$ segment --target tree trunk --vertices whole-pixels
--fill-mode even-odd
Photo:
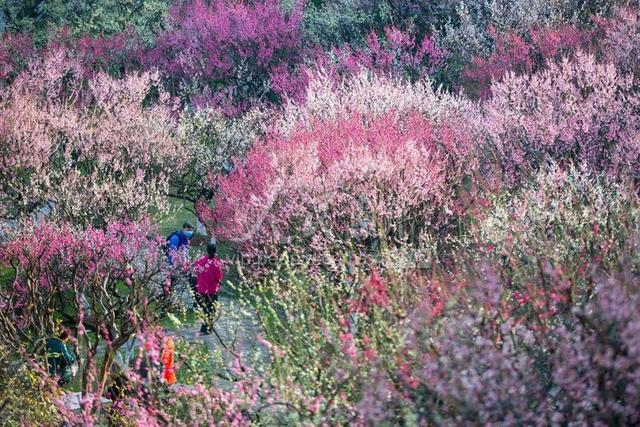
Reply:
[[[87,351],[87,359],[83,370],[82,385],[82,397],[85,398],[89,392],[92,382],[91,373],[93,370],[93,366],[95,366],[95,358],[97,346],[90,346]]]
[[[111,368],[115,359],[116,350],[112,347],[108,347],[106,350],[103,361],[101,367],[98,379],[98,386],[96,392],[100,397],[104,392],[105,387],[107,379],[111,370]]]

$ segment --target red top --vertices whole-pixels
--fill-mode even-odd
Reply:
[[[161,359],[164,365],[163,377],[169,385],[175,384],[177,380],[175,372],[174,363],[174,353],[173,346],[169,347],[165,345],[163,349]]]
[[[197,260],[194,265],[194,273],[197,274],[197,292],[203,294],[217,294],[221,287],[221,282],[223,279],[222,265],[219,259],[215,256],[212,260],[206,255]]]

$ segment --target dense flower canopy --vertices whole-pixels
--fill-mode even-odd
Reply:
[[[578,54],[574,61],[565,60],[559,65],[552,64],[548,69],[532,76],[520,76],[508,75],[503,81],[493,86],[494,96],[487,103],[485,125],[489,137],[496,147],[496,153],[510,180],[520,173],[547,161],[586,163],[596,170],[605,170],[615,175],[623,171],[635,177],[640,153],[638,149],[639,114],[640,100],[633,88],[633,78],[619,73],[614,66],[607,64],[598,64],[592,56]]]
[[[0,406],[7,425],[636,425],[640,423],[640,256],[640,174],[639,7],[627,0],[312,0],[24,0],[0,0]],[[196,284],[206,280],[193,265],[222,265],[224,280],[211,286],[218,294],[199,294]]]
[[[168,185],[168,173],[180,167],[180,143],[175,137],[175,123],[170,100],[163,91],[158,94],[159,101],[150,107],[144,106],[153,89],[159,86],[157,74],[144,73],[117,80],[101,73],[85,81],[80,64],[68,55],[65,50],[53,51],[20,74],[0,97],[0,123],[2,194],[2,215],[17,216],[38,210],[48,203],[53,205],[55,215],[64,219],[85,224],[90,224],[115,218],[138,218],[151,206],[163,207],[162,197]]]
[[[200,216],[223,238],[242,245],[245,250],[255,255],[276,253],[284,248],[319,257],[328,249],[353,244],[361,246],[383,235],[404,239],[403,229],[411,228],[416,235],[446,224],[456,206],[455,188],[474,167],[468,129],[454,125],[465,106],[425,86],[397,86],[375,78],[371,82],[363,75],[353,82],[354,87],[339,89],[337,93],[319,81],[302,107],[291,105],[283,121],[262,141],[255,144],[243,163],[227,177],[212,182],[218,192],[210,206],[200,205]],[[377,99],[371,97],[375,92],[381,96]],[[362,90],[362,98],[357,97],[358,90]]]

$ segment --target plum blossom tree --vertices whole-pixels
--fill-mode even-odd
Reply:
[[[473,153],[474,145],[470,137],[475,131],[472,125],[477,122],[478,108],[472,102],[433,87],[431,81],[427,79],[417,81],[413,83],[364,72],[337,83],[326,73],[320,72],[313,77],[308,85],[305,102],[288,102],[281,117],[275,117],[274,130],[287,138],[295,129],[310,129],[317,123],[328,123],[337,122],[346,117],[359,118],[363,123],[374,122],[383,118],[400,121],[412,114],[416,113],[432,123],[434,129],[453,130],[457,143],[448,147],[456,153],[452,157],[460,159],[465,158],[469,159],[466,172],[473,173],[475,166]],[[453,183],[456,179],[457,168],[451,167],[447,174]]]
[[[250,255],[272,255],[285,248],[302,256],[311,256],[319,263],[331,268],[331,263],[321,258],[331,252],[338,253],[351,247],[384,249],[388,244],[395,245],[446,226],[447,220],[457,208],[453,201],[456,186],[469,171],[471,163],[463,164],[469,153],[465,148],[468,140],[465,134],[444,124],[437,126],[416,111],[398,117],[391,113],[375,117],[369,114],[331,121],[313,119],[307,126],[295,128],[288,136],[271,135],[251,149],[245,163],[228,176],[216,180],[217,193],[211,206],[199,205],[199,213],[218,235],[239,245]],[[409,228],[413,232],[404,234]]]
[[[357,74],[362,70],[394,77],[415,80],[432,75],[443,62],[447,53],[437,47],[435,39],[426,35],[419,39],[409,32],[401,30],[395,27],[385,27],[381,37],[375,31],[370,32],[365,39],[365,45],[361,47],[354,46],[347,44],[338,48],[334,48],[325,56],[321,56],[317,61],[335,73],[345,75]]]
[[[80,231],[68,225],[58,225],[47,222],[25,228],[21,236],[0,247],[0,261],[13,271],[14,281],[1,291],[0,334],[4,342],[11,344],[15,350],[28,354],[39,354],[43,348],[44,339],[54,333],[60,323],[73,330],[79,344],[87,353],[82,369],[83,395],[94,390],[101,396],[117,351],[129,340],[157,319],[167,307],[172,289],[165,281],[165,276],[162,272],[164,258],[160,246],[162,241],[153,237],[154,229],[145,223],[111,222],[105,230],[90,228]],[[99,346],[105,349],[104,358],[97,358]]]
[[[482,72],[482,77],[488,77],[485,72],[499,70],[510,63],[517,67],[525,64],[515,59],[523,59],[522,44],[531,46],[530,35],[532,31],[544,33],[549,32],[549,41],[553,42],[558,41],[556,29],[571,27],[572,31],[588,33],[593,24],[592,20],[593,16],[608,16],[619,0],[560,0],[556,1],[534,0],[497,1],[493,0],[446,1],[444,19],[435,27],[437,44],[450,53],[449,58],[438,76],[440,82],[451,88],[458,88],[466,70],[474,74],[472,62],[489,60],[491,66]],[[543,60],[538,64],[545,65]],[[467,90],[474,88],[467,86]]]
[[[566,25],[551,27],[530,29],[525,38],[516,32],[499,33],[494,29],[489,29],[488,33],[494,40],[494,47],[492,53],[486,58],[479,56],[474,57],[463,72],[464,82],[462,86],[468,90],[484,98],[490,95],[492,81],[498,81],[509,71],[519,74],[530,74],[545,67],[549,61],[558,61],[564,56],[569,57],[578,50],[588,48],[591,37],[590,32]]]
[[[264,0],[249,3],[224,0],[212,1],[194,0],[175,5],[171,10],[168,28],[156,39],[156,48],[148,52],[146,62],[150,67],[159,67],[170,80],[173,87],[183,90],[188,99],[198,104],[206,104],[225,108],[228,113],[246,110],[253,103],[276,100],[281,94],[293,95],[302,82],[294,72],[302,57],[300,26],[301,2],[288,15],[276,0]],[[288,93],[281,93],[286,88]],[[272,81],[281,83],[273,85]]]
[[[209,199],[214,195],[210,182],[215,176],[228,174],[237,162],[241,160],[252,145],[264,132],[264,122],[268,121],[269,114],[265,111],[254,110],[235,117],[226,117],[220,112],[211,108],[203,108],[193,112],[185,112],[181,115],[178,130],[178,137],[183,145],[185,159],[183,169],[175,170],[170,176],[170,197],[187,201],[194,205],[200,201]]]
[[[631,310],[638,296],[637,277],[637,197],[634,189],[603,173],[555,167],[550,171],[542,172],[524,188],[494,196],[500,200],[487,205],[478,228],[471,234],[478,240],[469,244],[465,262],[459,262],[449,275],[435,269],[436,274],[425,276],[417,287],[427,295],[434,294],[434,283],[443,289],[438,299],[425,298],[409,308],[407,322],[396,322],[392,329],[402,329],[403,345],[401,363],[364,386],[364,396],[357,406],[367,422],[390,422],[402,414],[424,422],[487,423],[511,419],[528,420],[532,423],[569,423],[576,419],[583,423],[633,423],[637,416],[637,347],[630,337],[637,326],[637,310]],[[378,365],[387,366],[387,360],[379,354]]]
[[[402,363],[398,370],[382,374],[371,383],[364,386],[365,393],[357,408],[368,423],[398,421],[398,414],[407,414],[420,422],[485,423],[526,420],[531,423],[635,423],[640,415],[637,372],[640,360],[634,339],[638,326],[638,312],[633,308],[638,298],[638,289],[628,271],[614,277],[597,279],[594,296],[589,302],[556,312],[550,319],[548,328],[539,329],[534,322],[520,320],[523,305],[530,304],[511,292],[509,286],[485,269],[483,281],[464,288],[451,299],[444,311],[436,316],[429,305],[418,306],[405,324],[406,328]],[[561,307],[563,302],[548,300],[551,306]]]
[[[107,72],[113,76],[121,77],[126,73],[140,70],[141,66],[140,62],[144,52],[144,47],[139,37],[134,33],[127,31],[109,36],[103,36],[95,37],[87,35],[73,37],[68,29],[63,28],[50,34],[48,42],[42,45],[37,44],[28,34],[17,34],[7,33],[0,35],[0,85],[7,86],[20,74],[24,71],[35,58],[49,56],[55,51],[65,50],[68,56],[72,57],[82,65],[84,77],[89,77],[100,71]]]
[[[640,71],[640,64],[638,60],[638,50],[640,35],[640,12],[637,8],[629,7],[618,7],[610,18],[595,18],[597,26],[596,34],[597,38],[597,49],[599,53],[605,61],[615,64],[617,69],[624,74],[634,74],[636,77]]]
[[[532,283],[541,262],[549,261],[555,264],[573,266],[571,277],[572,284],[570,299],[576,301],[583,301],[591,298],[592,286],[589,276],[592,262],[597,259],[600,268],[615,271],[618,267],[621,253],[626,253],[625,243],[635,231],[634,217],[638,212],[638,202],[633,183],[616,179],[586,167],[582,169],[553,165],[550,169],[541,171],[531,180],[518,187],[517,191],[501,192],[488,196],[486,209],[474,217],[479,221],[473,233],[474,239],[481,249],[478,254],[494,257],[513,272],[509,275],[510,285],[525,294]]]
[[[309,127],[314,120],[327,121],[335,121],[341,118],[370,116],[374,118],[389,115],[399,118],[416,111],[437,125],[448,123],[467,132],[473,131],[468,126],[470,119],[478,113],[475,105],[464,98],[451,94],[435,87],[430,79],[422,79],[415,82],[409,82],[363,71],[337,83],[327,71],[317,71],[312,75],[303,101],[289,101],[284,106],[283,115],[274,117],[274,127],[277,132],[287,136],[295,127]],[[460,150],[470,148],[466,146]]]
[[[84,70],[84,76],[88,78],[100,72],[105,72],[114,77],[121,78],[127,74],[139,71],[143,68],[141,63],[146,47],[138,35],[130,29],[111,35],[92,36],[87,34],[77,36],[73,36],[68,29],[64,28],[50,35],[50,39],[46,46],[41,47],[41,55],[46,55],[49,51],[65,50],[81,64]]]
[[[561,164],[572,163],[577,164],[584,163],[595,170],[606,170],[615,176],[625,173],[637,179],[639,154],[637,141],[639,128],[638,116],[639,98],[635,92],[632,77],[619,73],[612,64],[598,64],[593,56],[578,54],[573,62],[566,59],[559,64],[551,64],[547,70],[528,76],[516,76],[512,73],[508,74],[503,81],[492,85],[493,98],[485,104],[483,124],[496,163],[501,165],[507,185],[512,185],[551,160]]]
[[[0,34],[0,84],[3,88],[6,83],[15,78],[24,67],[28,61],[33,51],[33,44],[30,36],[26,34],[15,34],[7,33],[5,34]]]
[[[403,245],[400,241],[412,234],[415,244],[423,232],[442,233],[451,218],[462,211],[465,202],[455,198],[465,174],[472,173],[474,166],[468,116],[476,111],[472,105],[432,89],[428,83],[396,83],[380,77],[369,77],[362,74],[337,88],[333,87],[330,78],[320,78],[311,82],[305,104],[288,103],[283,115],[263,140],[255,144],[243,162],[227,177],[220,177],[211,182],[216,194],[210,205],[200,204],[197,208],[200,218],[220,236],[241,246],[246,254],[269,256],[283,249],[302,252],[295,255],[310,256],[326,267],[332,263],[319,255],[333,248],[337,254],[351,245],[361,249],[387,245],[387,240],[396,241],[390,246]]]
[[[139,218],[151,208],[163,209],[170,174],[182,166],[180,142],[176,137],[176,125],[170,100],[160,86],[157,74],[146,73],[115,80],[101,73],[85,80],[81,64],[67,56],[65,51],[54,51],[41,60],[35,60],[0,97],[0,138],[1,216],[23,217],[48,204],[53,206],[53,216],[79,224],[103,225],[113,218]]]

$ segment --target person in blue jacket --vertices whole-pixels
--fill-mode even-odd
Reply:
[[[70,351],[67,345],[69,334],[68,330],[63,330],[58,337],[51,337],[47,339],[46,346],[48,369],[50,375],[57,378],[59,386],[65,386],[69,384],[71,380],[71,367],[77,360],[73,352]]]
[[[182,225],[182,229],[178,230],[167,237],[167,255],[169,264],[173,264],[173,254],[179,251],[188,251],[190,245],[190,241],[193,236],[193,227],[190,223],[186,222]]]

